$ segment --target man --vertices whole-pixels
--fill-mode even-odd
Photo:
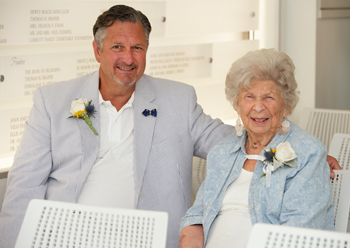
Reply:
[[[151,77],[143,74],[145,69],[149,35],[151,26],[147,18],[142,13],[124,5],[116,5],[98,17],[93,29],[94,35],[93,47],[96,59],[100,64],[99,71],[80,78],[39,88],[35,93],[33,99],[34,104],[8,178],[8,186],[0,218],[0,248],[9,248],[14,246],[29,200],[36,198],[105,206],[144,209],[169,212],[167,248],[178,247],[178,230],[180,221],[191,204],[191,184],[192,156],[205,158],[210,149],[223,138],[234,131],[232,127],[224,125],[220,120],[214,120],[203,113],[202,109],[196,102],[196,97],[193,87],[180,83]],[[66,118],[73,114],[81,117],[85,114],[83,109],[76,108],[79,103],[86,103],[84,99],[92,103],[85,113],[90,115],[91,124],[87,125],[82,118]],[[71,106],[74,99],[81,99],[76,102]],[[92,127],[96,130],[97,135],[93,132]]]
[[[100,70],[84,77],[39,88],[33,96],[34,105],[8,178],[8,185],[0,220],[0,248],[9,248],[14,246],[28,203],[33,198],[45,199],[115,207],[133,208],[165,211],[169,213],[169,224],[167,242],[167,247],[178,247],[178,230],[180,221],[191,204],[191,169],[193,155],[204,157],[215,144],[233,131],[232,127],[223,125],[221,121],[212,119],[203,113],[202,109],[196,102],[195,90],[191,86],[171,81],[153,78],[143,74],[146,66],[146,54],[151,26],[146,16],[130,7],[119,5],[113,7],[98,18],[93,28],[94,36],[93,47],[96,59],[100,64]],[[69,118],[72,100],[83,98],[89,100],[96,110],[94,117],[90,116],[91,123],[98,135],[93,132],[83,119]]]

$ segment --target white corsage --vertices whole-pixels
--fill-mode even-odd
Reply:
[[[97,131],[95,129],[92,125],[91,121],[89,117],[91,116],[94,117],[94,115],[96,112],[94,105],[91,104],[92,100],[88,102],[86,99],[82,98],[81,99],[77,99],[72,102],[70,112],[74,115],[67,117],[70,118],[75,117],[83,119],[89,126],[91,128],[95,135],[98,135]]]
[[[296,162],[294,161],[297,157],[294,151],[289,142],[285,142],[280,144],[275,148],[277,149],[270,149],[265,151],[264,156],[256,155],[247,155],[245,156],[249,159],[255,159],[260,160],[264,163],[263,172],[264,172],[261,176],[261,178],[265,176],[266,176],[266,187],[267,189],[270,185],[271,179],[271,174],[275,171],[280,167],[287,165],[293,168],[297,168],[298,166]]]

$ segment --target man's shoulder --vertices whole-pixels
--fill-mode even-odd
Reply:
[[[86,98],[93,101],[94,103],[98,102],[98,72],[90,74],[77,78],[65,81],[57,82],[47,86],[39,87],[36,91],[33,96],[33,101],[44,101],[47,109],[57,110],[58,105],[65,108],[70,108],[64,105],[70,105],[73,100],[81,98]]]
[[[171,89],[172,90],[186,90],[193,89],[193,86],[190,85],[182,82],[172,80],[161,78],[154,77],[144,74],[143,77],[152,88],[155,88],[167,90]]]
[[[54,92],[58,93],[62,91],[61,90],[65,91],[69,90],[73,90],[76,88],[81,88],[85,86],[83,85],[93,77],[96,77],[96,73],[98,72],[92,72],[94,73],[87,74],[87,75],[72,79],[56,82],[52,84],[43,86],[40,87],[41,91],[46,92]]]

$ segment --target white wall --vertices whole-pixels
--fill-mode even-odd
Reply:
[[[296,68],[296,77],[299,87],[300,93],[300,101],[290,119],[298,124],[303,109],[309,107],[350,110],[350,22],[350,18],[340,19],[318,19],[318,4],[317,0],[280,0],[280,50],[285,52],[291,57],[295,64]]]
[[[343,19],[319,19],[317,20],[316,67],[316,107],[319,108],[335,109],[350,110],[350,18],[345,18]]]
[[[296,108],[290,118],[293,122],[298,123],[301,115],[304,108],[309,107],[315,107],[315,97],[316,77],[315,73],[316,67],[316,30],[317,10],[316,8],[317,0],[281,0],[280,3],[281,7],[280,12],[280,50],[288,54],[294,62],[296,69],[296,78],[300,92],[300,100]]]
[[[279,46],[280,38],[279,40],[280,14],[280,0],[259,0],[259,27],[258,34],[259,44],[259,48],[274,48],[279,50]]]

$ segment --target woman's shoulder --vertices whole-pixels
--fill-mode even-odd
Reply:
[[[234,148],[237,144],[241,142],[241,137],[236,135],[236,134],[234,131],[233,133],[229,135],[218,143],[213,149],[222,150],[222,149],[229,150]]]
[[[295,152],[298,156],[299,160],[305,161],[309,160],[311,156],[313,156],[318,157],[327,155],[327,150],[324,144],[316,137],[310,133],[302,129],[293,123],[291,126],[291,131],[288,136],[287,140],[291,145]]]
[[[209,153],[208,156],[208,160],[213,159],[218,159],[220,156],[220,158],[227,157],[231,156],[232,152],[237,151],[240,146],[242,141],[240,136],[237,136],[236,133],[233,133],[231,134],[222,140],[216,145],[213,148]]]
[[[316,137],[310,133],[302,129],[298,126],[292,123],[291,127],[291,131],[289,135],[287,141],[288,139],[289,143],[293,144],[298,147],[296,148],[302,149],[309,148],[313,150],[312,148],[321,149],[326,149],[323,143]]]

